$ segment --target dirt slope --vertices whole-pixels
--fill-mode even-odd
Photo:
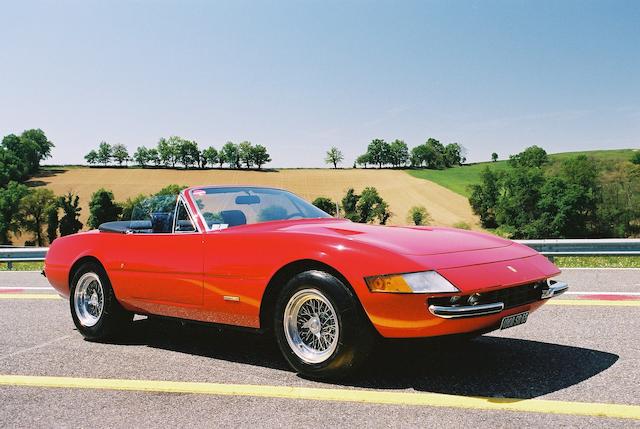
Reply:
[[[88,216],[88,203],[92,192],[101,187],[111,190],[118,202],[141,193],[153,193],[168,184],[174,183],[182,185],[231,184],[264,185],[287,189],[310,201],[319,196],[327,196],[334,200],[342,198],[348,188],[353,187],[358,192],[367,186],[374,186],[389,204],[394,215],[388,224],[397,225],[406,224],[406,215],[413,205],[425,205],[436,225],[452,225],[457,222],[463,221],[478,229],[478,220],[473,214],[466,198],[430,181],[413,177],[403,171],[393,170],[349,169],[344,170],[316,169],[285,170],[265,172],[233,170],[189,170],[93,168],[72,168],[67,170],[58,170],[34,179],[33,183],[49,188],[59,195],[70,191],[79,194],[83,212],[81,220],[85,223]]]

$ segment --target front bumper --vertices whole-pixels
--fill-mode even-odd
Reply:
[[[475,317],[483,316],[500,313],[505,309],[505,302],[496,302],[473,305],[438,305],[432,304],[428,306],[429,312],[438,317],[447,319]],[[546,280],[547,287],[542,289],[540,293],[540,299],[543,300],[558,296],[567,291],[568,287],[567,283],[553,280]]]

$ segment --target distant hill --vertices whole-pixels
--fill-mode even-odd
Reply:
[[[408,173],[414,177],[431,181],[436,183],[466,197],[470,196],[469,186],[479,182],[481,172],[486,166],[497,171],[506,169],[508,165],[506,160],[494,162],[484,162],[464,165],[459,167],[442,170],[407,170]],[[548,155],[552,161],[560,161],[578,155],[586,155],[600,161],[616,162],[629,160],[634,152],[634,149],[620,149],[618,150],[602,150],[558,153]]]
[[[58,195],[71,191],[79,195],[82,209],[81,221],[85,224],[88,217],[88,204],[92,193],[102,187],[112,191],[117,201],[122,201],[141,193],[148,194],[156,192],[168,184],[192,185],[240,184],[270,186],[287,189],[310,201],[322,195],[335,200],[341,200],[349,187],[353,187],[358,193],[368,186],[374,186],[388,203],[393,214],[388,223],[392,225],[405,225],[408,212],[412,206],[421,205],[426,207],[433,219],[433,224],[449,226],[463,222],[475,229],[479,229],[477,217],[473,214],[467,199],[437,184],[411,177],[401,170],[385,169],[291,169],[260,171],[234,170],[224,169],[196,170],[141,168],[92,168],[77,166],[49,166],[38,176],[29,181],[30,186],[45,186]]]

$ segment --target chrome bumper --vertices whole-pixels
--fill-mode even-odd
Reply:
[[[429,312],[438,317],[449,319],[456,318],[475,317],[499,313],[504,310],[505,306],[503,302],[497,302],[493,303],[474,305],[454,306],[428,305]],[[547,280],[547,288],[543,289],[541,295],[541,299],[544,300],[561,295],[568,290],[568,284],[564,282],[551,280]]]
[[[542,290],[542,299],[548,299],[562,294],[568,290],[568,284],[565,282],[551,280],[547,280],[548,288]]]
[[[495,303],[461,306],[446,306],[430,305],[428,308],[430,312],[436,316],[443,318],[456,318],[480,316],[492,314],[501,312],[504,308],[504,303],[500,302]]]

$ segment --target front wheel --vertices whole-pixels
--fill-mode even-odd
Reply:
[[[314,378],[341,378],[354,371],[365,359],[370,351],[374,341],[374,334],[352,291],[339,280],[330,274],[319,271],[307,271],[297,275],[288,282],[277,301],[274,322],[274,329],[279,347],[289,364],[299,373]]]
[[[87,339],[97,341],[109,339],[125,331],[133,318],[133,314],[123,309],[117,301],[107,275],[103,268],[95,262],[89,262],[82,265],[75,273],[71,282],[70,299],[70,308],[74,323],[79,332]]]

